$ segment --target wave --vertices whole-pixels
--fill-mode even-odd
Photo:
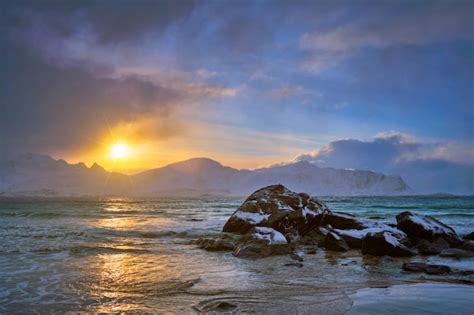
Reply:
[[[112,253],[132,253],[139,254],[148,253],[152,252],[150,250],[135,248],[112,247],[106,246],[81,245],[77,245],[70,248],[69,249],[70,252],[74,254],[92,252],[97,253],[95,252]]]
[[[430,215],[440,217],[461,217],[470,218],[474,218],[474,213],[451,213],[439,214],[435,213]]]

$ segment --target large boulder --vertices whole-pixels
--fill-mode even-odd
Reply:
[[[297,234],[301,235],[308,231],[311,227],[318,226],[321,222],[323,215],[329,211],[327,207],[323,202],[304,193],[296,193],[289,190],[282,185],[273,185],[258,190],[249,196],[244,202],[233,214],[225,224],[223,230],[225,232],[245,234],[253,227],[259,226],[266,227],[270,227],[286,235]]]
[[[274,255],[281,255],[290,253],[290,248],[286,239],[283,234],[271,228],[265,227],[254,227],[249,232],[235,248],[233,254],[238,257],[255,258],[261,258]]]
[[[393,256],[413,256],[415,253],[403,244],[390,232],[383,231],[381,232],[369,233],[363,238],[362,243],[362,253],[377,256],[382,256],[386,255]]]
[[[344,252],[349,250],[349,247],[345,241],[345,240],[335,233],[333,232],[328,232],[324,239],[324,247],[328,250]]]
[[[433,242],[439,238],[446,240],[451,246],[456,246],[460,244],[460,239],[454,230],[454,229],[430,216],[415,215],[408,211],[405,211],[396,216],[398,229],[403,231],[411,238],[416,240],[419,239],[425,239]]]

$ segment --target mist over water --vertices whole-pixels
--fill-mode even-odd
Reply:
[[[358,289],[374,286],[398,284],[416,280],[417,276],[400,273],[401,260],[394,259],[363,257],[353,252],[334,254],[320,250],[314,256],[305,256],[304,268],[284,267],[285,263],[292,262],[288,257],[273,257],[257,260],[238,259],[227,253],[206,252],[189,243],[194,239],[219,233],[224,223],[242,202],[243,198],[208,198],[192,199],[164,198],[158,199],[56,200],[0,199],[0,313],[85,311],[102,312],[142,311],[149,312],[158,310],[182,313],[193,313],[220,299],[247,305],[249,311],[271,311],[270,304],[275,311],[311,309],[316,302],[321,311],[342,312],[350,309]],[[374,217],[389,223],[394,223],[396,214],[406,210],[435,217],[454,228],[461,235],[474,230],[474,197],[412,197],[322,197],[332,211],[342,211],[365,217]],[[444,299],[471,292],[453,285]],[[453,299],[454,303],[461,303],[462,309],[474,308],[468,300]],[[473,269],[473,259],[451,263]]]

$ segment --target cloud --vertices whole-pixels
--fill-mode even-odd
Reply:
[[[363,141],[352,139],[348,139],[333,141],[319,150],[307,154],[303,154],[295,158],[296,161],[307,160],[322,166],[329,166],[339,168],[348,168],[363,169],[382,170],[386,169],[388,165],[392,165],[403,159],[408,159],[419,154],[420,149],[422,145],[403,134],[392,133],[380,134],[371,141]]]
[[[296,85],[287,85],[275,89],[271,89],[268,93],[268,96],[274,99],[280,99],[292,97],[302,95],[305,91],[305,90],[302,86]]]
[[[348,139],[333,141],[320,149],[306,154],[302,154],[296,157],[294,161],[308,161],[322,167],[349,168],[371,170],[392,174],[401,175],[416,192],[423,193],[446,192],[453,193],[474,194],[474,171],[472,147],[449,143],[431,143],[423,142],[412,136],[391,131],[386,133],[380,133],[372,141],[362,141],[354,139]],[[470,152],[468,157],[460,160],[456,153],[464,153]],[[458,151],[448,155],[446,149],[456,147]]]
[[[381,4],[374,6],[378,13],[363,18],[350,20],[345,24],[325,29],[320,28],[313,31],[302,34],[299,39],[299,49],[310,52],[310,56],[302,64],[303,69],[317,73],[324,69],[335,65],[343,61],[352,53],[364,48],[371,48],[380,49],[397,46],[425,45],[437,42],[465,39],[472,39],[474,35],[472,28],[472,4],[467,1],[458,1],[454,3],[442,1],[435,2],[421,2],[416,5],[412,4],[407,6],[390,4],[389,8]]]
[[[127,0],[116,0],[112,3],[98,0],[78,1],[61,1],[49,0],[45,1],[23,0],[3,4],[4,14],[10,25],[23,26],[36,22],[45,23],[49,25],[65,37],[87,30],[94,34],[99,41],[105,44],[113,44],[124,42],[141,40],[144,35],[154,32],[161,33],[175,22],[187,18],[196,6],[196,0],[182,0],[178,1],[164,0],[158,2],[143,0],[138,0],[131,2]]]
[[[202,68],[201,68],[197,70],[196,73],[197,76],[203,79],[208,79],[213,78],[219,76],[219,73],[215,71],[210,71],[206,69]]]
[[[207,103],[223,97],[233,97],[237,94],[237,89],[218,84],[204,84],[197,82],[182,80],[168,80],[162,76],[159,81],[149,76],[130,73],[119,73],[113,65],[95,61],[82,59],[65,49],[66,43],[60,35],[61,30],[59,26],[34,29],[37,23],[27,24],[13,22],[7,26],[5,40],[0,48],[5,52],[0,75],[0,81],[4,82],[0,96],[0,143],[1,151],[34,151],[47,153],[72,150],[86,146],[94,146],[110,129],[123,124],[138,122],[152,119],[157,128],[150,128],[151,123],[136,123],[137,128],[143,125],[148,137],[165,138],[181,132],[175,126],[180,126],[174,113],[181,108],[194,106],[203,102]],[[39,40],[43,40],[44,45],[40,45]]]

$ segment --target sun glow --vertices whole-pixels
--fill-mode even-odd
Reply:
[[[127,144],[123,143],[116,143],[111,146],[109,151],[110,155],[113,159],[121,159],[128,156],[130,153],[130,149]]]

